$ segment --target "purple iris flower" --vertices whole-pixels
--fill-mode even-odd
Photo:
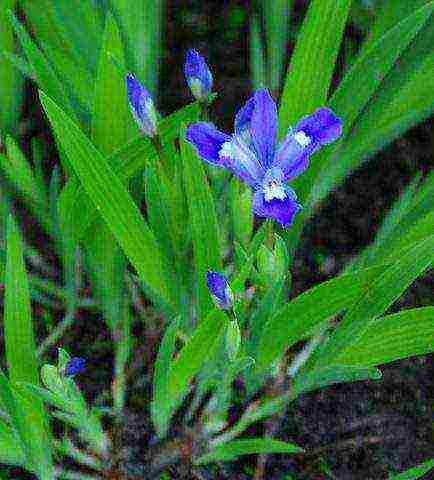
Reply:
[[[233,303],[233,294],[227,281],[224,275],[218,272],[212,271],[208,271],[206,274],[206,279],[207,287],[209,290],[217,307],[226,310],[231,310]]]
[[[284,227],[289,227],[300,208],[295,191],[286,183],[298,176],[308,167],[309,157],[322,146],[336,140],[342,133],[342,121],[328,107],[319,108],[312,114],[302,118],[294,128],[290,128],[286,136],[280,144],[276,144],[277,126],[277,108],[267,89],[259,89],[239,111],[235,118],[234,135],[229,135],[220,131],[212,123],[200,122],[189,125],[186,135],[187,140],[194,145],[202,159],[211,164],[226,168],[250,186],[254,190],[253,210],[256,215],[275,219]]]
[[[157,133],[157,113],[151,96],[145,87],[136,79],[134,75],[130,73],[126,77],[127,94],[132,113],[142,132],[151,137],[155,136]]]
[[[194,97],[198,100],[203,102],[207,100],[212,88],[213,78],[210,70],[203,57],[195,49],[191,49],[187,51],[184,67],[184,72],[187,82]]]
[[[86,363],[86,359],[79,357],[72,357],[68,362],[65,368],[64,372],[65,376],[73,376],[80,373],[84,372]]]

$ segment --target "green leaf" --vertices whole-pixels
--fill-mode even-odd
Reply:
[[[279,113],[279,137],[283,137],[290,126],[300,119],[304,115],[311,113],[318,107],[323,106],[326,102],[331,80],[345,25],[351,4],[351,0],[313,0],[310,4],[309,9],[301,29],[286,77]]]
[[[198,312],[199,318],[204,318],[213,306],[211,296],[206,285],[206,271],[211,270],[221,271],[219,230],[214,202],[208,183],[203,165],[192,146],[184,138],[181,142],[181,152],[183,164],[184,181],[189,213],[189,219],[193,243],[196,279],[197,284]]]
[[[175,350],[175,343],[179,326],[179,317],[169,325],[165,332],[160,346],[155,364],[153,386],[153,399],[151,405],[151,413],[152,421],[159,437],[163,438],[167,432],[174,405],[173,397],[170,396],[168,388],[169,382],[169,372]]]
[[[333,384],[354,382],[368,379],[377,380],[383,377],[379,369],[355,366],[329,365],[325,367],[315,368],[306,372],[302,372],[294,378],[291,390],[291,398],[297,398],[300,394],[323,388]]]
[[[260,20],[258,15],[252,14],[250,22],[250,58],[251,78],[254,89],[258,89],[267,86],[267,71],[264,46],[262,44]]]
[[[353,274],[342,275],[312,288],[297,297],[286,305],[273,316],[266,325],[262,334],[259,349],[257,364],[263,368],[269,366],[271,362],[284,353],[285,349],[310,335],[313,329],[332,316],[351,306],[374,279],[379,276],[385,267],[380,265],[372,268],[360,271]]]
[[[82,186],[74,179],[70,179],[60,195],[59,204],[60,217],[72,228],[75,238],[80,239],[95,218],[97,214],[93,205]],[[126,181],[136,175],[148,162],[157,157],[157,152],[149,139],[141,135],[112,154],[108,159],[109,164],[113,167],[114,171],[119,177],[121,181]],[[180,128],[183,123],[189,123],[194,121],[198,118],[199,108],[197,103],[193,103],[177,111],[159,122],[159,133],[163,143],[170,143],[178,137]]]
[[[177,398],[183,395],[187,389],[190,381],[199,371],[206,361],[214,355],[219,345],[228,323],[228,319],[224,312],[215,308],[208,315],[196,328],[191,337],[184,346],[170,368],[168,389],[170,396]]]
[[[402,64],[402,56],[409,57],[414,49],[414,44],[426,42],[425,38],[432,37],[432,29],[428,20],[432,14],[434,3],[430,3],[403,20],[395,27],[389,31],[361,55],[344,78],[330,101],[330,105],[344,120],[344,139],[325,150],[317,157],[308,171],[296,184],[296,189],[301,190],[306,195],[314,177],[318,177],[309,199],[309,209],[322,200],[347,175],[361,164],[370,155],[381,148],[411,125],[422,118],[431,109],[430,94],[423,96],[422,91],[430,91],[422,82],[433,63],[429,56],[425,60],[423,47],[416,53],[421,59],[418,65]],[[406,71],[405,76],[400,72]],[[400,57],[400,64],[396,63]]]
[[[119,74],[117,69],[110,60],[109,54],[114,54],[120,63],[124,66],[124,54],[122,41],[114,18],[109,14],[106,19],[106,27],[99,62],[95,89],[94,104],[92,119],[92,141],[104,155],[112,154],[115,150],[123,146],[132,137],[136,137],[139,132],[131,113],[128,102],[125,81]]]
[[[318,361],[323,363],[339,356],[342,352],[360,339],[374,319],[383,313],[394,301],[398,299],[417,277],[421,275],[431,264],[434,259],[434,237],[433,235],[403,251],[397,253],[393,263],[389,266],[369,284],[365,286],[359,299],[347,313],[340,323],[328,342]]]
[[[216,447],[210,452],[198,458],[194,463],[198,465],[221,461],[230,461],[242,455],[259,454],[286,453],[300,453],[304,451],[303,449],[294,444],[269,438],[244,438],[246,439],[233,440],[222,445]]]
[[[18,230],[11,215],[8,220],[7,233],[7,257],[5,277],[5,309],[4,324],[6,355],[11,382],[26,382],[38,384],[38,368],[31,312],[28,282],[23,256],[23,247]]]
[[[0,462],[5,463],[11,465],[20,466],[24,466],[25,462],[25,455],[17,438],[15,433],[11,427],[6,424],[3,420],[0,420]]]
[[[6,355],[10,380],[13,384],[20,382],[27,382],[34,385],[39,385],[38,368],[31,312],[28,282],[23,257],[23,248],[19,233],[11,215],[8,220],[7,235],[7,257],[5,277],[5,304],[4,327]],[[18,430],[24,444],[29,468],[37,473],[40,479],[51,479],[53,467],[51,453],[51,448],[45,422],[45,415],[42,403],[34,400],[14,389],[13,394],[14,400],[9,396],[7,402],[13,418],[18,424]]]
[[[41,225],[45,228],[48,233],[52,233],[52,226],[47,214],[47,199],[46,194],[42,187],[35,178],[32,167],[14,140],[9,135],[6,139],[7,157],[0,153],[0,168],[5,174],[10,181],[22,196],[26,204],[35,215]]]
[[[83,134],[73,121],[47,96],[41,92],[41,100],[45,110],[56,133],[61,140],[70,161],[85,190],[142,279],[156,296],[168,305],[172,305],[172,295],[168,288],[168,275],[164,270],[160,251],[152,233],[144,222],[138,209],[120,180],[99,152]]]
[[[265,24],[267,51],[267,68],[269,79],[268,85],[273,92],[280,91],[283,71],[287,55],[287,44],[289,29],[289,14],[292,8],[293,0],[266,0],[263,4],[265,20]]]
[[[7,17],[7,12],[13,8],[17,0],[0,0],[0,97],[0,132],[2,136],[6,133],[12,133],[16,130],[21,110],[21,105],[23,97],[23,81],[21,73],[17,71],[14,65],[5,54],[14,54],[15,50],[15,43],[12,29]]]
[[[415,480],[420,478],[434,468],[434,458],[428,460],[417,466],[405,471],[398,474],[391,475],[388,480]]]
[[[400,359],[416,355],[422,355],[434,351],[434,307],[426,307],[407,310],[380,318],[371,323],[358,341],[353,343],[338,356],[339,363],[354,365],[373,366],[388,363]]]
[[[35,44],[19,21],[11,13],[10,17],[13,27],[20,41],[29,63],[36,76],[36,80],[39,88],[43,90],[67,111],[70,115],[75,116],[63,86],[47,60],[41,51]]]
[[[133,9],[130,0],[113,0],[113,6],[119,20],[126,42],[128,63],[130,70],[134,71],[138,78],[145,83],[148,90],[155,94],[157,86],[159,66],[161,51],[162,27],[164,4],[163,0],[135,0]]]

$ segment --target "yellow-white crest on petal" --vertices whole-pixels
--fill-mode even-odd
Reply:
[[[278,182],[272,181],[268,183],[263,187],[264,199],[268,202],[274,199],[284,200],[286,198],[286,194],[284,186],[280,183]]]
[[[303,147],[305,147],[311,143],[311,140],[309,136],[307,136],[305,132],[301,130],[294,134],[294,138],[298,144],[302,146]]]

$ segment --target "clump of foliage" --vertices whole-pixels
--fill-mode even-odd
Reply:
[[[22,0],[26,25],[14,15],[15,0],[0,1],[0,167],[3,177],[1,195],[2,282],[5,288],[3,325],[7,372],[0,371],[0,463],[22,467],[42,480],[58,478],[99,479],[130,478],[120,463],[122,421],[127,405],[128,379],[137,369],[136,355],[145,340],[132,334],[135,321],[162,334],[151,375],[152,399],[144,399],[144,412],[150,415],[155,442],[148,447],[144,478],[169,478],[174,466],[186,464],[193,475],[206,467],[218,477],[218,466],[249,454],[260,454],[255,478],[261,478],[267,454],[304,455],[301,446],[274,438],[273,421],[265,423],[263,436],[246,435],[248,427],[270,418],[277,422],[292,401],[307,392],[336,383],[381,379],[380,365],[434,350],[434,307],[414,308],[387,315],[387,310],[434,261],[434,175],[413,181],[385,218],[374,242],[335,277],[291,298],[291,269],[303,228],[329,193],[376,152],[432,113],[434,100],[432,40],[434,35],[433,1],[383,3],[372,20],[363,16],[362,26],[370,32],[358,53],[351,56],[332,94],[331,82],[348,17],[359,15],[362,7],[347,0],[311,0],[287,68],[288,19],[291,1],[266,0],[251,15],[251,70],[256,92],[236,116],[234,136],[220,131],[210,122],[214,98],[212,69],[198,52],[189,50],[183,70],[195,101],[163,117],[154,106],[161,49],[162,0]],[[54,361],[48,355],[75,321],[77,310],[100,313],[113,341],[114,366],[111,392],[101,392],[102,400],[87,402],[77,384],[95,366],[90,355],[85,360],[60,348]],[[20,150],[18,124],[24,76],[34,82],[57,147],[58,160],[48,179],[43,167],[44,145],[35,139],[27,156]],[[22,239],[23,216],[12,212],[17,198],[25,208],[25,218],[34,217],[62,271],[57,278],[43,253]],[[31,301],[40,305],[46,336],[36,343]],[[424,464],[393,478],[418,478],[434,466],[431,459]],[[228,413],[235,404],[241,414],[235,422]],[[92,291],[81,288],[86,278]]]

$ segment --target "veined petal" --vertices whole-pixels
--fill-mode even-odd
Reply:
[[[259,161],[256,154],[248,145],[240,135],[233,135],[230,143],[224,145],[220,153],[226,167],[250,186],[255,187],[260,184],[265,174],[265,171]]]
[[[283,173],[283,180],[281,181],[287,182],[301,174],[309,165],[309,157],[317,147],[317,145],[307,137],[305,139],[299,132],[298,136],[294,130],[290,129],[284,140],[280,145],[276,153],[272,166],[280,168]]]
[[[326,107],[323,107],[318,109],[312,114],[305,117],[298,123],[295,129],[295,134],[299,136],[300,142],[304,139],[309,139],[318,146],[331,143],[337,139],[342,133],[342,122],[340,118],[334,114],[332,110]]]
[[[287,186],[286,189],[286,197],[282,199],[276,198],[269,201],[265,201],[264,192],[260,189],[256,190],[253,199],[253,211],[257,216],[271,218],[275,220],[285,228],[288,228],[292,224],[296,214],[301,210],[301,206],[297,201],[295,192]]]
[[[218,130],[212,123],[202,122],[197,122],[188,126],[186,134],[186,138],[191,144],[195,146],[202,159],[214,165],[222,166],[226,166],[220,152],[223,146],[226,142],[230,142],[231,137],[225,133]]]
[[[250,129],[253,141],[261,164],[266,169],[271,165],[274,155],[277,127],[277,109],[275,103],[267,89],[261,89],[254,93],[254,108],[251,117]]]
[[[250,125],[253,112],[255,105],[255,98],[253,95],[241,108],[237,113],[235,117],[234,130],[236,135],[242,135],[243,131],[246,129],[250,130]]]

